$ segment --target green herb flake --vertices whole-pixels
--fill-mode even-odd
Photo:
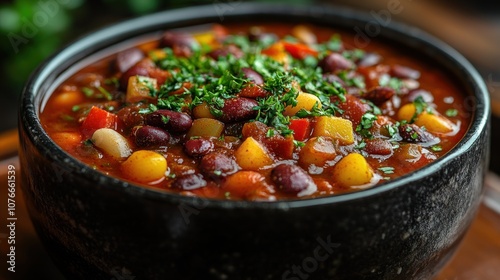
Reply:
[[[294,146],[297,147],[304,147],[305,145],[305,143],[301,141],[295,140],[293,140]]]
[[[370,131],[369,130],[373,125],[373,123],[377,120],[377,116],[370,112],[367,112],[362,116],[361,121],[356,128],[356,132],[358,132],[362,137],[371,139],[373,137]]]
[[[363,140],[357,144],[354,148],[360,150],[364,149],[366,146],[366,142]]]
[[[431,150],[435,152],[439,152],[443,150],[441,146],[439,145],[435,145],[431,147]]]
[[[422,96],[418,96],[413,102],[414,105],[416,110],[410,121],[410,123],[414,123],[419,115],[426,110],[427,106],[428,106],[426,102],[424,100]]]
[[[63,114],[62,116],[61,114],[61,119],[65,121],[71,122],[75,120],[75,118],[69,115],[65,114]]]
[[[449,117],[456,117],[458,114],[458,110],[456,109],[448,109],[447,111],[446,109],[445,115]]]
[[[94,94],[94,90],[90,88],[86,87],[82,87],[81,90],[87,98],[89,98],[93,96]]]
[[[394,167],[381,167],[377,169],[379,170],[385,174],[393,174],[394,172]]]
[[[269,129],[266,133],[266,137],[269,138],[274,136],[275,134],[275,130],[273,129]]]

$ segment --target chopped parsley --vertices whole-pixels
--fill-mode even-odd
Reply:
[[[388,167],[381,167],[377,169],[379,170],[385,174],[393,174],[395,169],[396,168],[392,167],[386,166]]]
[[[439,145],[433,145],[435,146],[431,146],[431,150],[435,152],[439,152],[442,151],[442,147]]]
[[[377,119],[377,116],[375,115],[371,112],[367,112],[362,116],[361,121],[356,128],[356,132],[358,132],[362,137],[371,139],[373,137],[371,131],[370,133],[370,128],[372,128],[373,124]]]
[[[448,109],[447,111],[446,109],[445,115],[449,117],[456,117],[458,114],[458,110],[456,109]]]

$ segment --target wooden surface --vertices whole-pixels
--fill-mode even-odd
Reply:
[[[19,185],[19,165],[16,157],[14,159],[0,161],[0,183],[2,187],[0,191],[1,206],[0,213],[0,259],[1,264],[0,279],[63,279],[37,238],[28,216]],[[476,218],[457,251],[455,255],[434,280],[495,280],[500,279],[500,215],[482,204]],[[16,230],[16,273],[7,272],[5,264],[8,251],[7,234],[5,225],[7,216],[6,197],[7,167],[12,164],[16,167],[16,215],[17,219]]]

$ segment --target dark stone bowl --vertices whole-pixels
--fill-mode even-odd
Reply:
[[[475,215],[481,196],[489,149],[489,101],[486,89],[478,74],[464,58],[448,46],[416,29],[394,23],[381,24],[369,15],[338,8],[275,6],[235,2],[231,5],[217,2],[213,5],[164,12],[122,23],[89,35],[65,48],[44,62],[32,75],[22,95],[19,122],[21,144],[22,186],[30,215],[37,232],[56,263],[68,279],[290,279],[430,279],[446,262],[455,250]],[[262,20],[308,22],[330,26],[364,30],[369,25],[379,38],[394,42],[432,59],[455,76],[466,94],[472,122],[463,140],[444,157],[418,171],[375,188],[353,193],[317,199],[263,203],[255,202],[206,200],[149,189],[117,180],[92,169],[63,152],[45,133],[37,117],[52,89],[68,75],[68,69],[103,50],[126,39],[166,29],[222,21],[226,24],[248,20],[256,22]]]

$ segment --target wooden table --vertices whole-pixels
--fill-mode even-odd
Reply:
[[[0,217],[1,224],[0,231],[0,260],[1,266],[0,279],[50,279],[55,280],[63,278],[51,261],[36,235],[29,219],[19,185],[19,177],[17,178],[16,195],[16,215],[17,219],[16,230],[16,273],[11,273],[6,270],[5,261],[8,248],[6,240],[7,234],[5,224],[7,213],[5,205],[7,190],[6,185],[7,179],[6,172],[9,164],[15,165],[18,177],[19,175],[19,166],[17,158],[0,161],[0,180],[1,184],[0,195],[1,202]],[[495,280],[500,279],[500,215],[482,204],[475,220],[453,258],[435,279],[440,280]]]

